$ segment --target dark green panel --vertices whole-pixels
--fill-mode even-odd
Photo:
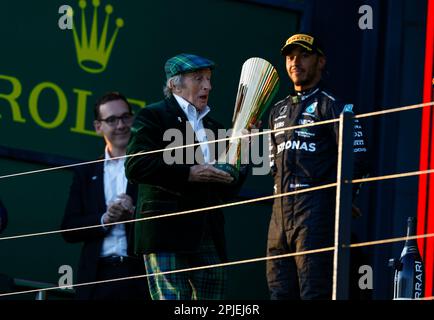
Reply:
[[[50,231],[59,230],[61,221],[72,176],[71,172],[60,170],[0,180],[0,193],[3,201],[9,212],[9,221],[7,231],[1,236],[11,236]],[[57,284],[59,276],[58,269],[61,265],[68,265],[75,266],[78,255],[79,246],[65,244],[59,234],[32,237],[0,241],[0,272],[18,278],[54,283]],[[42,166],[0,159],[0,176],[7,170],[14,169],[18,172],[43,169]]]
[[[298,15],[288,10],[243,2],[218,0],[201,1],[197,0],[181,1],[102,0],[98,12],[98,41],[100,41],[105,17],[105,5],[111,4],[114,10],[109,23],[107,43],[115,32],[115,19],[122,18],[125,26],[120,28],[105,70],[99,73],[90,73],[79,66],[72,31],[58,28],[58,8],[66,3],[74,7],[79,39],[81,36],[81,13],[77,1],[50,0],[42,1],[0,1],[0,36],[2,40],[2,51],[0,57],[0,146],[30,150],[78,159],[94,159],[103,152],[103,142],[101,138],[73,130],[78,120],[82,121],[82,130],[92,131],[92,110],[95,99],[108,90],[119,90],[132,99],[148,104],[162,98],[162,89],[165,79],[163,70],[164,62],[170,57],[183,51],[205,56],[215,61],[217,65],[213,75],[213,91],[209,100],[213,116],[226,125],[230,125],[242,63],[250,57],[263,57],[275,65],[281,77],[281,97],[289,84],[279,49],[287,37],[294,32],[298,23]],[[5,236],[58,229],[68,193],[71,177],[70,171],[61,170],[52,172],[0,180],[0,195],[10,211],[10,224]],[[79,246],[65,244],[58,234],[17,240],[0,241],[0,271],[16,277],[56,283],[58,267],[63,264],[76,265]],[[232,261],[264,256],[270,205],[236,207],[225,211],[229,255]],[[267,298],[264,263],[229,268],[230,292],[229,297],[242,299]],[[36,165],[8,160],[0,160],[0,175],[42,168]],[[272,185],[270,177],[251,177],[244,189],[271,195]],[[13,117],[11,104],[3,97],[18,89],[18,84],[22,91],[15,100],[20,116]],[[87,0],[86,19],[89,37],[93,19],[92,0]],[[57,125],[51,124],[59,116]],[[135,110],[141,108],[134,103]]]

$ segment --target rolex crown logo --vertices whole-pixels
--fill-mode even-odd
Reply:
[[[92,4],[94,8],[92,22],[89,36],[86,21],[85,10],[87,6],[87,2],[84,0],[79,0],[79,6],[81,9],[81,26],[80,30],[81,36],[80,38],[76,26],[79,24],[74,21],[73,32],[74,41],[79,65],[84,70],[90,73],[102,73],[106,68],[114,45],[120,28],[124,26],[124,21],[120,18],[116,19],[116,29],[108,42],[108,31],[110,19],[110,16],[113,12],[113,6],[109,5],[104,6],[106,14],[103,26],[102,33],[98,35],[98,9],[100,5],[100,0],[92,0]]]

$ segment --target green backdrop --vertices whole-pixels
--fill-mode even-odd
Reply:
[[[132,102],[136,110],[162,98],[162,89],[164,82],[163,63],[170,57],[183,51],[207,56],[218,64],[213,74],[213,88],[209,102],[214,117],[229,128],[242,64],[247,59],[255,56],[265,58],[276,67],[281,77],[281,88],[277,99],[284,97],[289,84],[280,52],[280,48],[288,36],[294,32],[298,24],[299,15],[291,11],[246,2],[215,0],[202,1],[196,0],[180,1],[102,0],[97,12],[98,23],[97,44],[101,40],[106,17],[105,8],[109,3],[113,8],[107,30],[107,47],[115,31],[116,19],[123,19],[123,27],[118,30],[110,55],[104,55],[104,51],[92,50],[91,46],[77,51],[72,30],[60,30],[58,22],[62,15],[58,13],[60,5],[69,4],[73,9],[78,38],[82,42],[82,12],[77,1],[52,0],[38,1],[0,1],[0,36],[2,40],[0,59],[0,148],[15,148],[40,152],[53,156],[61,156],[84,160],[94,159],[103,152],[103,140],[92,133],[92,109],[95,99],[106,91],[115,90],[123,92]],[[10,215],[9,227],[2,236],[7,236],[59,229],[72,175],[69,170],[59,170],[0,180],[0,196],[7,207]],[[37,237],[0,241],[0,272],[15,277],[58,284],[58,267],[67,264],[75,268],[79,252],[79,245],[65,244],[59,234]],[[225,211],[229,256],[231,261],[265,256],[266,236],[271,208],[270,204],[263,204],[230,208]],[[264,262],[229,268],[228,299],[267,299]],[[2,158],[0,162],[0,175],[46,168],[42,165]],[[272,180],[267,176],[248,178],[243,193],[272,194]],[[95,73],[84,70],[77,61],[77,55],[84,57],[104,57],[108,59],[103,72]],[[85,18],[90,41],[94,14],[92,1],[86,0]]]

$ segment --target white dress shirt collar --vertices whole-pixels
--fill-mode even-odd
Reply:
[[[196,122],[202,120],[210,111],[210,107],[207,105],[202,111],[198,112],[196,108],[189,102],[182,97],[175,94],[173,94],[173,95],[190,122]]]
[[[193,105],[183,98],[175,94],[173,95],[181,108],[184,112],[195,134],[196,138],[199,142],[204,142],[208,141],[207,134],[203,124],[203,118],[211,111],[208,105],[202,111],[198,112],[196,108]],[[205,163],[210,163],[210,148],[209,144],[201,144],[200,147],[201,148]]]

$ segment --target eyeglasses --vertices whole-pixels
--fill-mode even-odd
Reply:
[[[115,127],[118,125],[120,120],[126,125],[131,125],[133,121],[133,115],[129,113],[118,116],[112,116],[108,117],[105,119],[100,119],[97,121],[106,122],[109,126],[113,127]]]

